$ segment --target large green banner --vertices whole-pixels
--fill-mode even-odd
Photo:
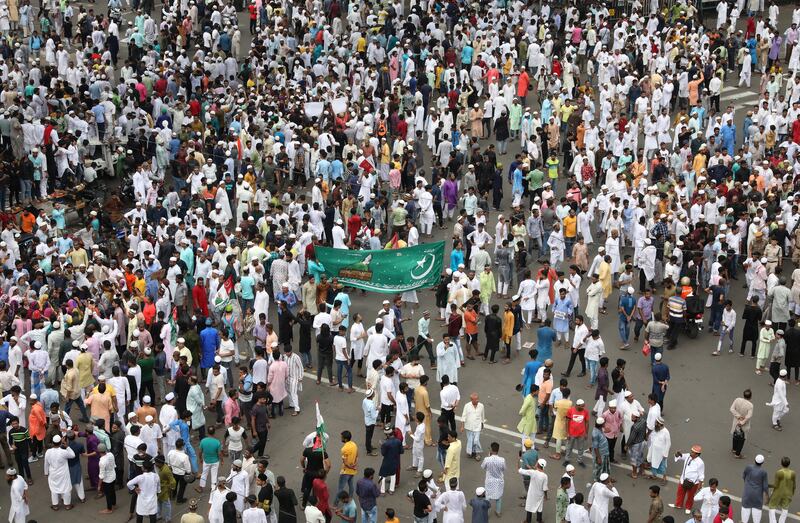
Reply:
[[[316,258],[324,267],[326,274],[330,277],[335,277],[344,285],[380,293],[400,293],[425,287],[432,287],[438,283],[442,272],[444,252],[444,241],[404,248],[380,250],[352,250],[323,247],[315,247]]]

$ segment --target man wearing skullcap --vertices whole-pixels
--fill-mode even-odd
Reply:
[[[48,479],[48,484],[51,496],[51,509],[58,510],[62,500],[65,509],[70,511],[73,507],[71,494],[72,488],[69,466],[69,460],[76,458],[74,450],[68,447],[68,441],[57,434],[52,440],[53,446],[45,452],[44,459],[44,474]]]
[[[10,486],[10,496],[9,523],[25,523],[26,517],[30,512],[28,486],[24,478],[18,475],[17,471],[13,467],[6,470],[6,479]]]

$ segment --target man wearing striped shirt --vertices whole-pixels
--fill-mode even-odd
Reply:
[[[685,322],[686,300],[679,295],[674,295],[668,299],[669,323],[669,327],[670,327],[668,335],[669,341],[668,348],[674,348],[677,343],[678,334]]]

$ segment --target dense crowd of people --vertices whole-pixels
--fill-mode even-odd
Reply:
[[[70,510],[92,490],[103,513],[170,522],[177,504],[184,523],[374,522],[381,503],[387,523],[413,516],[415,523],[485,521],[518,508],[504,501],[507,478],[523,482],[526,521],[617,523],[630,521],[610,466],[629,463],[631,478],[649,477],[647,522],[760,520],[766,504],[771,523],[786,522],[797,482],[789,457],[756,455],[744,469],[740,498],[725,494],[705,468],[700,444],[675,452],[666,418],[671,351],[697,336],[712,341],[709,357],[750,356],[755,375],[769,374],[773,430],[782,432],[791,385],[800,385],[800,210],[800,45],[800,8],[754,0],[718,3],[710,14],[685,1],[620,4],[497,0],[493,2],[197,1],[166,2],[109,0],[108,6],[0,0],[0,222],[0,394],[1,458],[10,490],[9,521],[24,523],[30,514],[34,481],[46,480],[53,510]],[[387,295],[376,315],[363,304],[370,296],[339,281],[314,254],[317,246],[357,250],[398,249],[447,238],[445,269],[436,288]],[[482,385],[458,380],[466,361],[520,365],[519,462],[506,463],[498,441],[486,442]],[[271,425],[286,425],[323,392],[323,376],[364,422],[335,436],[319,429],[280,450],[301,453],[302,474],[269,467]],[[731,453],[742,459],[754,406],[749,388],[732,402]],[[653,383],[644,406],[625,381],[625,351],[641,351]],[[465,494],[459,483],[462,459],[476,459],[485,475],[482,487]],[[760,94],[752,108],[720,104],[723,92],[746,87]],[[675,502],[666,507],[660,498],[669,464],[680,471]],[[590,460],[592,481],[584,492],[574,477]],[[387,508],[384,498],[399,488],[408,499]],[[617,333],[600,327],[603,315],[617,316]],[[555,346],[569,351],[565,369],[552,353]],[[380,453],[380,467],[364,467],[361,458]],[[726,493],[738,490],[735,478],[724,478]],[[435,448],[436,464],[425,461],[427,447]],[[415,479],[400,482],[404,467]]]

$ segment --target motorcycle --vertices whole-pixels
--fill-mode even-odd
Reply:
[[[54,193],[53,201],[60,203],[69,209],[74,209],[79,218],[80,223],[84,223],[87,217],[89,211],[98,209],[102,204],[102,198],[97,190],[84,183],[80,183],[76,185]]]
[[[699,312],[691,313],[687,311],[685,315],[685,332],[690,339],[696,339],[698,335],[703,329],[703,311]]]

